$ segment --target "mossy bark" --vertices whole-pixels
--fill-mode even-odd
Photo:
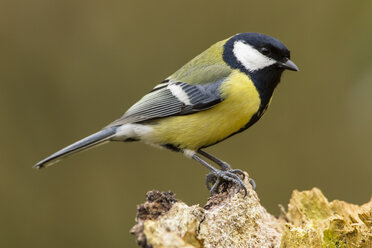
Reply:
[[[331,202],[327,200],[320,190],[315,188],[309,191],[301,192],[294,190],[288,206],[288,211],[283,213],[280,217],[275,217],[267,212],[265,208],[261,206],[258,196],[249,183],[247,175],[245,182],[249,194],[245,197],[240,193],[236,194],[230,185],[221,185],[221,193],[210,197],[204,208],[198,205],[190,206],[177,200],[172,192],[165,192],[151,191],[147,193],[147,202],[138,206],[137,223],[130,231],[136,235],[138,245],[145,247],[162,248],[171,247],[175,248],[228,247],[344,247],[372,247],[372,198],[369,203],[359,206],[336,200]]]

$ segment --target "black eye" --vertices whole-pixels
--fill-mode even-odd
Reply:
[[[260,49],[260,51],[263,55],[267,56],[270,55],[271,51],[267,48],[264,47]]]

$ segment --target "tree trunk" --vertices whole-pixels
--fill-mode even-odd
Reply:
[[[154,190],[147,193],[147,201],[139,206],[135,226],[130,230],[136,237],[138,244],[143,247],[163,248],[168,247],[177,248],[212,247],[304,247],[361,247],[372,248],[372,198],[369,203],[359,206],[336,200],[329,202],[319,189],[315,188],[309,191],[294,191],[290,200],[287,213],[283,208],[281,216],[276,217],[267,212],[261,204],[257,195],[247,180],[248,174],[245,181],[248,192],[246,197],[241,193],[235,193],[235,189],[227,185],[221,185],[219,194],[212,196],[203,208],[198,205],[190,206],[176,199],[172,192],[159,192]]]

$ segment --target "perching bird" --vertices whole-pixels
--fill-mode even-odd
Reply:
[[[266,35],[257,33],[240,33],[222,41],[218,42],[193,59],[165,80],[156,86],[146,95],[126,111],[124,115],[101,130],[57,152],[37,163],[34,167],[39,168],[49,166],[70,155],[109,141],[140,141],[179,152],[197,161],[211,171],[207,176],[207,185],[212,194],[216,193],[219,184],[223,181],[231,182],[238,187],[238,192],[242,187],[246,193],[246,188],[240,176],[244,175],[241,170],[234,170],[225,162],[209,154],[202,149],[220,142],[248,128],[259,120],[271,102],[273,92],[280,81],[280,77],[285,69],[298,71],[298,67],[290,60],[290,52],[283,43],[276,39]],[[203,159],[202,156],[217,164],[221,169],[217,169]],[[213,188],[209,187],[212,182]]]

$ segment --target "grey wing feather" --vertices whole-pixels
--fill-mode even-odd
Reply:
[[[133,123],[160,117],[162,117],[176,114],[180,112],[182,107],[182,103],[177,98],[173,96],[170,90],[166,88],[161,89],[156,91],[151,92],[143,97],[140,101],[133,105],[119,120],[121,120],[125,123]]]
[[[156,87],[135,104],[119,119],[110,124],[108,127],[122,125],[128,123],[136,123],[153,119],[176,115],[185,115],[208,109],[222,101],[222,99],[218,89],[224,79],[222,79],[217,82],[210,83],[202,85],[193,85],[181,82],[169,82],[167,87]],[[182,91],[181,93],[187,100],[183,99],[178,95],[171,91],[170,87],[173,87],[176,86]]]

